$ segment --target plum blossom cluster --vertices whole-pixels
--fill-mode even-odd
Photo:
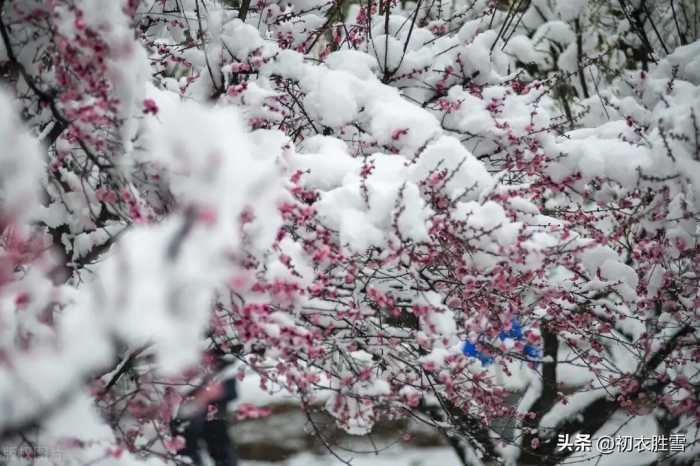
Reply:
[[[380,420],[411,418],[442,434],[463,465],[598,462],[595,452],[556,448],[561,437],[661,436],[687,439],[684,450],[637,451],[634,465],[668,461],[690,465],[700,452],[700,61],[696,3],[667,0],[605,2],[577,0],[396,2],[225,0],[0,1],[0,107],[0,174],[0,446],[59,448],[63,456],[53,464],[183,464],[184,439],[173,427],[189,409],[205,409],[205,418],[241,420],[269,415],[269,409],[245,402],[230,410],[215,404],[225,388],[222,376],[259,377],[262,390],[287,392],[308,412],[322,408],[350,434],[368,435]],[[13,465],[31,464],[31,457],[1,458]],[[309,415],[309,431],[324,437]],[[622,464],[613,452],[602,463]],[[222,360],[237,362],[222,371]]]

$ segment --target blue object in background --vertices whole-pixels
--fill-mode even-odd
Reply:
[[[477,350],[475,344],[469,341],[465,341],[462,348],[462,351],[465,356],[478,358],[482,364],[482,365],[487,366],[493,363],[494,359]]]
[[[493,363],[494,358],[487,355],[477,350],[477,348],[475,344],[467,340],[463,343],[462,352],[465,356],[479,359],[483,366],[487,366]],[[499,333],[498,338],[502,341],[509,339],[520,341],[523,339],[523,331],[521,323],[516,317],[511,320],[511,327],[509,331],[503,330]],[[530,344],[525,344],[522,352],[529,358],[534,359],[540,359],[540,349]]]
[[[481,353],[477,356],[483,366],[487,366],[493,363],[494,359],[495,358],[487,356],[482,353]]]
[[[480,353],[476,350],[476,346],[472,343],[468,341],[465,341],[463,346],[462,351],[465,356],[474,357],[478,357],[476,356]]]
[[[538,348],[533,346],[527,343],[523,349],[523,353],[525,354],[529,357],[535,359],[539,359],[540,357],[540,352]]]
[[[508,338],[516,340],[521,340],[523,337],[522,331],[522,327],[518,319],[515,318],[511,320],[511,329],[508,331],[502,330],[499,334],[499,340],[503,341]]]

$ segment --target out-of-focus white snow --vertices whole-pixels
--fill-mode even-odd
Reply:
[[[447,466],[459,464],[459,460],[451,448],[430,448],[418,449],[402,445],[398,445],[382,452],[378,455],[368,454],[354,454],[339,452],[342,459],[352,459],[352,466]],[[316,455],[309,453],[305,453],[291,457],[287,460],[280,463],[274,463],[250,461],[242,461],[242,466],[338,466],[344,464],[339,460],[328,454],[324,455]]]

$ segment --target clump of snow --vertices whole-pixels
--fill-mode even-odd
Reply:
[[[28,219],[34,210],[38,208],[39,192],[37,186],[40,178],[41,156],[38,142],[20,126],[20,122],[12,111],[14,104],[4,91],[0,89],[0,107],[6,110],[0,118],[0,138],[3,142],[3,146],[0,150],[0,206],[5,214],[16,218],[21,222]]]

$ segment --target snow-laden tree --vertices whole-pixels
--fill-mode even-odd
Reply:
[[[256,371],[265,389],[289,391],[309,412],[322,405],[348,433],[367,434],[378,420],[409,416],[442,432],[464,465],[647,464],[668,460],[690,465],[700,450],[700,282],[700,46],[695,2],[666,0],[562,0],[370,2],[154,0],[0,0],[0,74],[5,84],[0,121],[0,441],[7,464],[175,464],[183,441],[170,422],[183,408],[216,398],[219,357],[236,358],[239,377]],[[685,438],[682,450],[600,454],[596,438],[656,436]],[[558,448],[561,439],[591,437],[591,452]],[[41,454],[52,447],[62,455]]]

